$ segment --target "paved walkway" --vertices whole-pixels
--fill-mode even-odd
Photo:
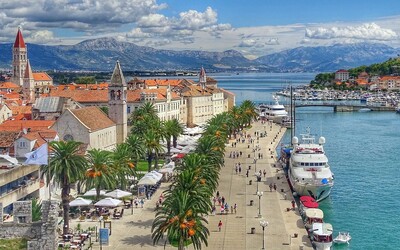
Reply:
[[[297,211],[287,210],[291,205],[292,196],[287,183],[281,170],[275,167],[276,159],[275,149],[284,133],[284,129],[274,124],[270,125],[257,122],[246,132],[254,138],[254,131],[261,133],[267,131],[267,136],[261,138],[253,144],[243,143],[237,143],[235,147],[228,146],[226,150],[225,165],[221,170],[219,190],[221,196],[225,197],[230,206],[238,204],[237,213],[211,215],[208,217],[210,234],[208,241],[209,245],[206,249],[261,249],[263,242],[263,233],[259,221],[264,219],[270,223],[265,229],[265,249],[272,249],[312,249],[301,219]],[[170,246],[164,246],[161,240],[157,246],[152,245],[151,232],[151,226],[155,216],[154,208],[159,195],[166,189],[169,183],[163,183],[151,200],[146,201],[144,208],[135,208],[131,216],[131,210],[125,210],[123,218],[119,220],[112,220],[112,233],[109,246],[103,246],[103,249],[123,250],[128,249],[177,249]],[[260,210],[262,218],[258,218],[259,200],[257,194],[257,182],[254,174],[256,169],[261,171],[266,170],[267,174],[258,185],[258,190],[263,192],[261,199]],[[71,223],[71,228],[75,227],[79,222],[84,230],[89,226],[99,226],[99,222],[86,221],[81,223],[76,220]],[[242,156],[235,159],[228,157],[231,151],[242,151]],[[241,163],[242,169],[241,175],[235,173],[235,163]],[[277,191],[270,192],[269,183],[277,184]],[[258,153],[263,154],[263,159],[258,159],[254,165],[254,157],[258,157]],[[223,224],[222,231],[218,232],[218,223],[220,219]],[[96,241],[92,249],[99,249],[100,245]],[[257,145],[260,147],[260,151],[252,152]],[[251,166],[248,177],[246,177],[246,170]],[[251,228],[255,228],[255,232],[251,234]],[[251,179],[253,185],[248,185]],[[250,201],[253,201],[253,206],[250,206]],[[283,197],[286,192],[286,201]],[[217,205],[217,213],[220,210]],[[294,237],[296,233],[298,237]]]

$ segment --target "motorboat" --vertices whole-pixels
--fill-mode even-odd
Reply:
[[[299,200],[299,213],[304,216],[307,210],[310,209],[315,209],[319,207],[319,205],[318,203],[313,197],[309,196],[301,196]]]
[[[287,128],[287,129],[291,129],[293,125],[293,121],[292,117],[288,116],[286,116],[282,118],[281,122],[281,126]]]
[[[362,112],[362,113],[366,112],[370,112],[373,110],[369,108],[362,108],[358,110],[358,112]]]
[[[332,225],[329,223],[313,223],[311,229],[309,230],[311,239],[316,250],[326,250],[331,249],[333,242],[333,236],[332,238],[333,229]]]
[[[289,182],[295,193],[300,196],[311,196],[318,202],[328,197],[334,184],[334,176],[330,169],[327,156],[325,154],[323,146],[325,143],[325,137],[320,137],[317,145],[315,138],[310,132],[310,128],[307,128],[306,133],[301,135],[302,136],[301,143],[295,135],[292,139],[293,150],[292,150],[289,162],[288,176]]]
[[[349,233],[350,232],[339,232],[338,236],[333,239],[333,242],[337,244],[349,244],[350,239],[351,241],[351,237]]]
[[[282,119],[288,116],[288,112],[285,109],[284,105],[279,104],[279,99],[277,96],[273,96],[274,102],[274,103],[270,105],[266,105],[264,111],[264,115],[266,119],[271,120],[276,123],[282,123]]]
[[[312,228],[313,223],[323,223],[323,220],[324,214],[322,210],[317,208],[310,208],[306,210],[304,214],[304,222],[305,226],[307,229]]]

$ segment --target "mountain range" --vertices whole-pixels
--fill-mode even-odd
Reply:
[[[380,43],[339,44],[330,46],[308,47],[301,47],[263,56],[253,60],[248,59],[236,50],[229,50],[222,52],[210,52],[198,50],[185,50],[181,51],[157,49],[149,47],[136,45],[132,43],[118,41],[112,38],[101,38],[97,39],[86,40],[74,45],[62,45],[52,46],[32,44],[28,44],[28,55],[32,67],[36,70],[86,70],[111,71],[115,65],[115,61],[119,60],[124,69],[128,71],[160,70],[164,71],[173,70],[197,70],[202,66],[209,71],[233,71],[240,72],[247,71],[280,72],[321,72],[334,71],[340,68],[350,68],[384,61],[390,58],[398,56],[400,50]],[[0,45],[0,68],[10,68],[12,55],[10,42]]]

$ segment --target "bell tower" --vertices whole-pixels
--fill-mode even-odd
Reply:
[[[27,50],[22,34],[20,27],[19,27],[12,51],[13,58],[12,63],[12,82],[20,86],[23,86],[23,84],[25,73],[25,68],[27,64]]]
[[[117,61],[114,69],[108,89],[108,96],[109,100],[108,103],[109,113],[108,115],[110,119],[116,123],[116,140],[117,144],[123,143],[127,135],[127,85],[124,78],[120,65],[119,61]]]
[[[35,83],[29,60],[27,60],[27,63],[25,68],[25,72],[23,80],[23,93],[24,97],[28,100],[28,102],[34,103],[35,99]]]

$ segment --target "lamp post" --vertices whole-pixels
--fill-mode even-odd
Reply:
[[[259,205],[258,214],[258,218],[259,218],[263,217],[261,215],[260,207],[261,209],[261,197],[263,196],[263,192],[262,191],[258,191],[257,194],[259,198]]]
[[[259,192],[259,183],[258,185],[261,174],[258,172],[256,172],[255,175],[256,175],[257,189],[256,194],[260,193]]]
[[[262,250],[265,250],[265,227],[267,227],[269,223],[267,222],[269,221],[262,220],[261,222],[260,220],[260,225],[263,229],[263,245]]]

